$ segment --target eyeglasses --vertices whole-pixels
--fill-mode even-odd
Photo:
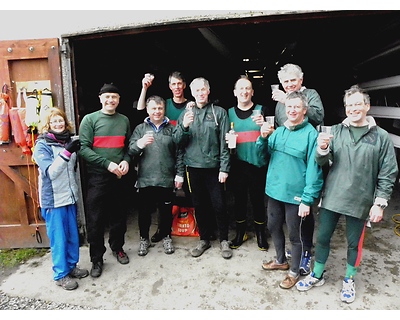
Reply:
[[[50,124],[62,124],[66,122],[63,120],[53,120],[55,121],[50,121]]]

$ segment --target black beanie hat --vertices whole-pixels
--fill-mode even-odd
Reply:
[[[100,90],[99,95],[100,95],[104,93],[120,93],[118,88],[112,83],[108,84],[104,84]]]

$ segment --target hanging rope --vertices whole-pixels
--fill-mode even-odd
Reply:
[[[392,216],[392,219],[395,223],[396,224],[394,228],[394,233],[398,236],[400,236],[400,214],[396,214]]]
[[[36,225],[35,236],[36,234],[36,239],[38,243],[42,243],[42,239],[39,228],[39,224],[38,219],[39,221],[38,212],[39,208],[40,208],[39,204],[38,195],[35,195],[38,197],[35,197],[33,190],[32,184],[33,182],[36,187],[38,184],[38,178],[34,171],[32,175],[31,170],[35,171],[31,168],[28,157],[26,157],[27,161],[28,175],[28,180],[30,196],[33,202],[34,212],[34,216]],[[32,180],[32,176],[33,174],[33,178]]]

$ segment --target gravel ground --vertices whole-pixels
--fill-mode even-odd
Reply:
[[[38,299],[34,299],[23,297],[17,297],[8,295],[0,290],[0,310],[94,310],[93,308],[87,307],[68,304],[62,304]],[[8,268],[0,267],[0,283],[19,268],[19,267]]]
[[[1,291],[0,292],[0,310],[93,310],[92,308],[72,305],[68,304],[61,304],[53,302],[40,300],[41,299],[33,299],[21,297],[13,297],[8,295]]]

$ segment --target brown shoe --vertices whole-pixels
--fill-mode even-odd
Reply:
[[[270,262],[263,261],[262,268],[265,270],[287,270],[289,269],[289,265],[288,262],[287,262],[280,264],[275,261],[275,260],[268,261]]]
[[[289,274],[287,274],[283,281],[278,285],[283,289],[289,289],[293,287],[298,281],[299,280],[299,276],[296,277],[296,278],[292,276]]]

